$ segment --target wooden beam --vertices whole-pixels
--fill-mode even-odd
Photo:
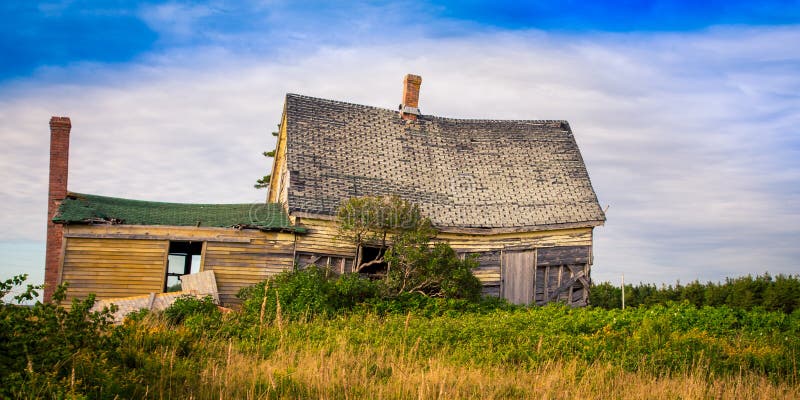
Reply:
[[[252,239],[250,238],[231,238],[209,237],[190,237],[166,235],[127,234],[99,234],[77,233],[71,233],[63,235],[67,238],[107,239],[120,239],[143,240],[159,240],[182,241],[192,241],[197,242],[201,241],[210,242],[239,243],[251,243]]]

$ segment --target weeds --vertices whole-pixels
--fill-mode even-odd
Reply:
[[[184,300],[163,314],[137,313],[117,327],[106,324],[103,314],[88,313],[87,303],[65,311],[56,305],[16,306],[2,303],[2,398],[256,398],[551,398],[798,398],[800,394],[796,359],[800,345],[800,314],[716,307],[697,307],[685,302],[624,310],[576,309],[560,306],[525,308],[490,299],[476,303],[408,295],[392,299],[373,298],[368,281],[350,282],[342,292],[354,295],[331,305],[317,298],[341,291],[318,277],[308,277],[308,282],[283,289],[275,282],[263,285],[248,298],[240,311],[221,315],[201,300]],[[323,294],[304,293],[305,284],[321,290]],[[46,347],[35,345],[46,335]]]

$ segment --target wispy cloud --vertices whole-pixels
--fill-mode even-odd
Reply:
[[[679,279],[714,279],[753,272],[796,272],[800,231],[800,131],[800,55],[786,50],[787,43],[800,43],[800,26],[776,28],[716,28],[694,33],[645,33],[581,35],[525,30],[435,38],[417,33],[397,40],[383,38],[363,43],[324,44],[311,48],[288,45],[274,49],[281,57],[214,45],[163,52],[127,66],[92,64],[46,70],[32,80],[3,86],[0,93],[0,136],[10,145],[0,162],[1,196],[7,201],[0,217],[0,240],[44,238],[49,115],[70,115],[73,121],[70,190],[153,200],[199,202],[242,202],[263,200],[263,194],[250,188],[270,165],[259,153],[275,145],[270,133],[279,121],[284,93],[291,92],[392,108],[399,102],[401,77],[409,71],[423,75],[421,106],[424,113],[464,118],[569,119],[602,204],[610,206],[607,226],[597,229],[594,280],[615,279],[622,271],[630,281],[669,282]],[[175,32],[194,29],[191,17]],[[194,17],[204,18],[206,11],[196,10]]]

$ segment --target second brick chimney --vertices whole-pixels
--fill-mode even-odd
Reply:
[[[69,148],[69,139],[71,128],[71,120],[67,117],[55,117],[50,118],[50,155],[47,234],[43,301],[50,302],[56,286],[57,286],[62,263],[63,225],[52,222],[62,201],[67,195],[68,164]]]
[[[411,74],[407,74],[404,79],[403,94],[403,98],[400,107],[400,114],[403,120],[416,120],[420,114],[419,107],[419,92],[422,80],[421,76]]]

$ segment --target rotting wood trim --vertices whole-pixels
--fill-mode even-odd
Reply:
[[[125,234],[98,234],[76,233],[64,234],[65,237],[70,238],[103,239],[119,239],[142,240],[164,240],[177,241],[212,242],[235,243],[250,243],[254,238],[231,238],[209,237],[190,237],[182,236],[160,235]]]
[[[458,227],[444,227],[434,226],[438,231],[442,233],[473,234],[484,235],[510,233],[516,233],[533,232],[555,230],[581,228],[592,228],[603,225],[605,221],[583,221],[576,222],[528,226],[501,228],[480,228]]]
[[[207,257],[206,252],[208,245],[208,241],[204,241],[201,248],[201,255],[199,270],[198,272],[201,272],[205,271],[205,266]]]

